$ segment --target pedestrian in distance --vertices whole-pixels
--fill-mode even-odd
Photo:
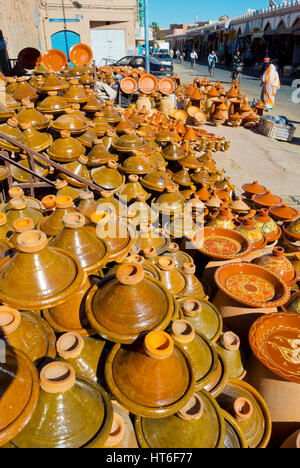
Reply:
[[[210,76],[213,77],[214,75],[215,68],[217,63],[218,63],[218,58],[215,52],[216,51],[212,51],[209,55],[208,57],[209,71]]]
[[[191,54],[190,53],[191,62],[191,66],[194,70],[196,61],[198,59],[198,55],[195,50],[194,48]]]
[[[237,51],[234,56],[232,62],[232,82],[234,82],[237,80],[239,81],[240,76],[243,70],[244,64],[241,57],[240,52],[241,51]]]
[[[261,85],[262,87],[262,99],[265,105],[266,112],[269,112],[274,107],[275,101],[275,97],[281,85],[278,71],[277,70],[274,61],[272,61],[269,66],[265,72],[263,76]]]

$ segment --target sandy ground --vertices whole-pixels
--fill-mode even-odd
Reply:
[[[209,124],[203,127],[217,135],[224,136],[231,141],[232,145],[228,153],[218,153],[215,158],[219,168],[224,170],[236,186],[238,193],[242,184],[256,180],[267,187],[290,204],[300,206],[300,104],[292,103],[292,94],[295,89],[290,86],[282,86],[277,95],[276,104],[272,112],[273,115],[283,114],[296,125],[295,137],[291,143],[281,142],[268,138],[253,131],[242,128],[235,129],[231,127],[224,126],[217,128]],[[179,75],[183,83],[190,83],[197,75],[201,78],[208,75],[207,67],[197,65],[196,70],[191,69],[190,64],[186,62],[182,65],[174,63],[175,72]],[[248,95],[250,101],[260,95],[259,79],[243,75],[241,79],[241,91]],[[226,89],[231,87],[230,72],[217,69],[213,81],[220,80]]]

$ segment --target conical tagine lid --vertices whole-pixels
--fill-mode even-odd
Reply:
[[[66,131],[61,131],[60,137],[55,140],[51,146],[47,151],[49,157],[55,161],[64,162],[71,162],[77,160],[80,156],[85,154],[86,151],[85,148],[77,139],[70,136],[70,132]]]
[[[102,388],[90,380],[80,376],[75,377],[75,371],[69,364],[62,362],[52,362],[43,368],[40,375],[40,393],[36,409],[28,425],[14,440],[14,444],[19,448],[59,448],[102,447],[109,436],[113,418],[113,409],[108,396]]]
[[[180,411],[190,399],[193,393],[195,385],[194,380],[194,370],[186,353],[176,345],[170,335],[161,331],[154,331],[147,334],[143,342],[137,342],[130,346],[115,345],[107,359],[105,369],[105,376],[109,389],[116,399],[132,413],[142,416],[157,417],[161,416],[165,417]]]
[[[3,259],[0,263],[0,301],[14,308],[26,310],[37,310],[42,309],[45,305],[49,306],[58,304],[72,295],[78,288],[82,282],[83,278],[83,272],[77,260],[69,254],[65,252],[48,246],[48,241],[46,235],[40,231],[28,231],[19,235],[17,242],[17,251],[13,257]]]
[[[141,265],[133,263],[127,263],[119,266],[114,276],[107,279],[99,286],[94,286],[89,293],[86,304],[88,318],[91,325],[101,336],[115,342],[126,343],[131,343],[138,337],[140,333],[153,329],[162,330],[166,328],[172,316],[174,307],[172,297],[168,291],[157,281],[147,276],[144,276],[144,271]]]

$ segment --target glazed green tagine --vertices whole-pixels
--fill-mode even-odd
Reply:
[[[41,365],[47,361],[47,359],[56,357],[55,342],[56,338],[54,332],[48,324],[36,314],[32,312],[19,312],[18,310],[5,306],[0,306],[0,336],[7,344],[24,352],[35,364],[37,366]]]
[[[64,229],[52,240],[51,245],[71,253],[78,261],[82,269],[88,274],[96,273],[101,270],[105,266],[109,259],[109,249],[105,241],[98,238],[90,231],[85,228],[85,218],[83,214],[79,213],[66,213],[63,218]]]
[[[80,156],[85,154],[86,151],[84,146],[75,138],[71,137],[70,132],[65,130],[60,132],[60,137],[55,140],[51,146],[47,151],[48,155],[52,160],[60,162],[72,162],[77,160]]]
[[[46,217],[41,220],[37,227],[42,231],[49,237],[56,236],[59,232],[63,230],[64,227],[63,222],[63,218],[65,214],[70,213],[76,213],[74,206],[73,199],[69,196],[58,196],[55,200],[55,209],[50,215]]]
[[[194,325],[195,329],[205,336],[213,343],[217,341],[222,331],[223,323],[221,314],[215,306],[207,300],[205,299],[198,300],[193,297],[188,297],[182,296],[178,301],[181,309],[180,314],[181,318],[190,321]]]
[[[63,361],[66,362],[72,366],[77,374],[99,383],[101,381],[103,374],[101,370],[101,356],[104,363],[104,360],[102,353],[105,345],[105,341],[100,341],[99,339],[88,337],[84,337],[75,332],[69,332],[60,336],[56,343],[56,347],[59,358]]]
[[[22,197],[20,198],[14,198],[10,200],[7,209],[6,213],[7,219],[7,226],[11,229],[13,229],[13,225],[16,220],[20,218],[24,218],[24,217],[32,219],[34,227],[44,218],[41,212],[28,206],[27,199]]]
[[[222,409],[228,412],[238,423],[247,440],[247,442],[250,448],[265,448],[268,444],[271,434],[271,417],[265,402],[258,392],[250,385],[240,380],[230,379],[227,385],[217,400]]]
[[[75,374],[74,368],[65,362],[52,362],[44,367],[40,374],[40,392],[37,406],[29,423],[18,436],[13,439],[14,445],[19,448],[99,448],[103,446],[110,433],[113,417],[113,410],[109,397],[101,387],[90,380]]]
[[[174,303],[171,295],[160,282],[146,275],[142,266],[134,263],[124,263],[119,266],[114,275],[104,278],[101,284],[95,286],[89,291],[86,301],[86,309],[88,319],[92,328],[97,331],[100,336],[116,343],[131,343],[138,338],[140,334],[150,330],[164,330],[168,326],[174,311]]]
[[[246,372],[243,366],[241,354],[240,349],[240,340],[238,336],[234,333],[230,331],[222,333],[218,341],[215,345],[215,348],[219,355],[222,356],[223,360],[226,361],[229,371],[229,377],[232,379],[242,379],[246,376]]]
[[[152,331],[145,336],[144,340],[140,340],[129,346],[117,344],[112,349],[106,361],[105,368],[105,379],[111,393],[127,410],[136,415],[153,418],[167,417],[181,410],[189,401],[194,391],[195,385],[195,372],[188,354],[181,348],[177,347],[170,335],[161,331]]]
[[[169,244],[167,251],[162,254],[162,256],[166,256],[172,258],[174,258],[173,259],[175,263],[175,267],[180,269],[183,270],[183,266],[186,262],[187,263],[193,264],[193,260],[191,256],[179,249],[179,245],[177,243],[173,242]]]
[[[196,390],[200,390],[210,383],[217,369],[218,361],[217,354],[208,339],[198,332],[196,333],[194,326],[188,320],[175,320],[172,325],[170,333],[175,343],[182,347],[188,354],[195,369],[196,377]]]
[[[145,448],[167,449],[180,448],[222,448],[225,440],[225,424],[222,412],[216,401],[205,391],[205,390],[201,390],[194,394],[185,406],[176,414],[164,418],[154,419],[143,417],[137,417],[135,423],[135,427],[138,440],[140,447]]]
[[[223,409],[222,412],[225,422],[225,439],[223,448],[248,448],[247,440],[239,424],[235,418],[225,411]]]

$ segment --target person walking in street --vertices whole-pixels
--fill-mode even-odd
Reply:
[[[240,75],[243,70],[244,65],[242,59],[240,55],[240,51],[237,51],[234,56],[232,62],[232,82],[236,81],[237,79],[239,82]]]
[[[216,65],[218,62],[218,58],[215,52],[216,51],[212,51],[209,55],[208,57],[209,71],[211,77],[215,76],[214,75],[214,72]]]
[[[176,51],[176,56],[177,60],[179,60],[180,52],[178,48]]]
[[[262,99],[265,105],[266,112],[269,112],[274,107],[275,101],[275,97],[281,85],[279,76],[278,72],[274,63],[271,63],[265,72],[263,76],[261,85],[263,89],[262,90]]]
[[[191,66],[194,70],[196,61],[198,59],[198,55],[195,50],[194,48],[191,54],[190,53],[191,62]]]

